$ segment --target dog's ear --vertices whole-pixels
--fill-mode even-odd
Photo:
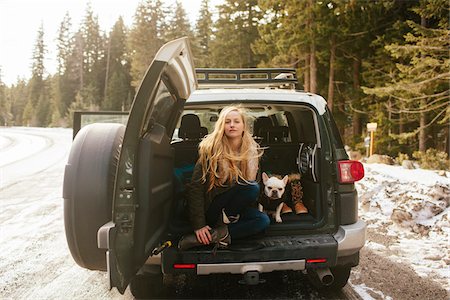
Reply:
[[[268,175],[264,172],[262,174],[263,183],[266,184],[267,180],[269,179]]]
[[[283,180],[284,185],[286,186],[288,182],[289,177],[287,176],[289,175],[285,175],[282,180]]]

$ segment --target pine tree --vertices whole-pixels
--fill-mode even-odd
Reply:
[[[219,6],[219,18],[214,27],[218,29],[215,33],[215,38],[211,43],[211,54],[212,66],[221,67],[237,67],[244,68],[257,66],[260,60],[260,56],[253,53],[251,46],[254,41],[258,38],[258,22],[262,17],[261,11],[257,5],[257,0],[245,1],[239,1],[227,0],[224,4]]]
[[[37,103],[35,112],[34,113],[39,125],[45,127],[49,125],[51,121],[52,112],[51,109],[52,108],[50,95],[48,93],[49,88],[45,88],[45,90],[40,96]]]
[[[57,41],[57,74],[62,76],[65,72],[67,67],[67,59],[70,54],[71,50],[71,37],[70,32],[71,24],[71,20],[70,16],[67,11],[59,27]]]
[[[125,26],[121,17],[115,24],[110,34],[108,41],[106,72],[105,93],[105,99],[102,105],[102,109],[113,110],[117,110],[128,109],[129,105],[128,100],[128,95],[132,92],[130,84],[131,79],[129,75],[129,64],[126,49],[126,43],[127,35]]]
[[[287,14],[286,6],[288,2],[279,0],[267,0],[258,2],[260,8],[263,12],[263,17],[258,28],[259,36],[253,43],[252,48],[254,52],[260,55],[261,59],[259,65],[261,67],[281,67],[294,66],[291,63],[293,57],[295,59],[296,55],[290,51],[288,43],[285,34],[289,34],[285,21]]]
[[[414,10],[421,18],[421,22],[410,20],[406,21],[411,31],[404,35],[404,43],[393,43],[385,47],[390,53],[392,59],[397,62],[394,70],[383,78],[382,83],[372,88],[365,88],[364,92],[382,99],[391,99],[389,110],[393,113],[406,115],[407,119],[415,125],[408,131],[392,136],[400,141],[418,139],[418,150],[424,152],[432,140],[439,140],[439,136],[447,140],[446,152],[448,149],[448,123],[450,116],[449,105],[450,93],[448,87],[448,83],[450,79],[450,61],[448,51],[450,45],[448,37],[450,33],[448,29],[448,19],[445,0],[431,2],[423,1]],[[427,141],[426,129],[435,128],[430,132],[433,139]]]
[[[74,100],[75,91],[74,91],[76,84],[69,75],[71,71],[70,68],[70,57],[73,51],[73,38],[70,31],[71,25],[71,18],[67,12],[61,23],[58,31],[57,46],[57,73],[54,80],[55,84],[53,88],[55,101],[54,105],[58,112],[53,112],[53,122],[57,123],[60,121],[55,120],[56,116],[63,116],[65,115],[70,104]]]
[[[104,42],[101,35],[98,22],[98,19],[94,14],[90,5],[88,4],[85,17],[80,31],[83,41],[83,45],[82,49],[83,53],[83,77],[82,86],[83,94],[87,93],[88,91],[96,93],[94,94],[85,96],[92,100],[86,100],[86,102],[95,107],[99,107],[103,97],[102,93],[104,85],[104,65],[105,61],[101,61],[104,56]]]
[[[164,25],[164,14],[162,8],[161,0],[147,0],[140,3],[135,13],[133,26],[130,31],[128,44],[131,61],[131,69],[132,87],[137,88],[141,81],[147,69],[157,52],[164,42],[164,36],[160,28]]]
[[[6,126],[11,121],[12,117],[10,110],[9,104],[7,103],[6,92],[6,87],[2,80],[2,76],[1,69],[0,67],[0,126]]]
[[[65,91],[61,96],[64,100],[63,106],[65,107],[61,111],[61,115],[68,121],[71,119],[70,115],[69,108],[76,100],[76,96],[85,84],[83,64],[83,52],[84,42],[81,31],[79,30],[71,36],[70,43],[70,52],[67,58],[65,71],[62,77],[63,77],[64,86],[61,87],[61,91]]]
[[[25,107],[27,103],[28,91],[27,84],[23,79],[19,79],[18,81],[9,88],[8,95],[9,100],[10,104],[10,111],[12,115],[12,121],[14,125],[25,125],[22,118],[23,116]]]
[[[182,5],[180,1],[177,0],[175,3],[175,8],[173,9],[173,13],[169,18],[168,29],[165,35],[166,40],[171,40],[185,36],[193,38],[193,33],[185,10]]]
[[[110,78],[106,94],[106,100],[103,105],[103,109],[108,110],[112,110],[117,111],[124,110],[127,105],[127,99],[130,92],[130,86],[125,74],[119,71],[115,71]]]
[[[293,67],[298,70],[298,78],[304,82],[303,87],[306,91],[317,91],[317,66],[316,49],[324,49],[316,45],[317,41],[315,37],[317,35],[318,19],[316,10],[318,4],[311,1],[293,1],[270,0],[268,1],[260,1],[259,3],[264,13],[264,17],[259,28],[260,37],[253,44],[253,50],[262,57],[262,66]]]
[[[210,67],[211,65],[210,59],[211,51],[211,42],[213,34],[213,25],[212,14],[210,10],[209,4],[209,0],[202,0],[201,6],[198,19],[196,23],[195,37],[192,42],[193,46],[193,52],[195,61],[195,65],[201,67]]]
[[[46,50],[44,42],[44,33],[43,24],[41,24],[39,28],[35,45],[33,52],[32,63],[32,77],[29,83],[29,87],[28,102],[26,108],[26,115],[24,111],[23,121],[28,125],[39,126],[43,126],[48,125],[43,122],[43,119],[38,118],[34,113],[34,111],[37,107],[39,101],[45,93],[45,85],[43,77],[45,69],[44,68],[44,61]],[[43,101],[47,101],[45,98]]]

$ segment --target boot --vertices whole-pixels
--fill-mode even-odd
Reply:
[[[227,224],[231,223],[230,222],[225,213],[222,209],[222,218],[214,228],[210,230],[211,236],[211,240],[210,244],[215,244],[215,248],[226,248],[231,242],[231,237],[228,230]],[[178,249],[182,250],[186,250],[191,248],[200,246],[204,246],[204,244],[200,243],[195,234],[189,234],[182,237],[178,243]]]
[[[284,203],[283,204],[281,211],[281,214],[290,213],[292,212],[292,210],[289,206]]]
[[[301,201],[294,203],[294,209],[297,215],[298,214],[308,213],[308,210],[304,205],[302,201]]]
[[[220,227],[212,229],[210,231],[212,239],[210,244],[216,244],[220,248],[226,248],[231,242],[231,237],[228,231],[228,227],[225,225]],[[180,240],[178,244],[178,249],[182,250],[186,250],[191,248],[200,246],[204,246],[204,244],[200,243],[197,238],[195,234],[190,234],[183,236]]]
[[[308,213],[308,209],[305,206],[302,201],[303,195],[303,193],[299,174],[291,174],[290,177],[291,189],[292,203],[296,214],[299,214]]]

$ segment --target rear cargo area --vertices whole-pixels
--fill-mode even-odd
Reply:
[[[261,173],[265,172],[270,175],[278,175],[282,177],[289,174],[300,174],[302,200],[308,211],[308,213],[296,214],[293,206],[290,185],[286,186],[286,204],[292,208],[293,212],[282,214],[283,223],[276,223],[272,217],[270,226],[265,235],[273,235],[288,234],[294,230],[309,230],[317,228],[323,225],[325,212],[322,191],[320,187],[320,178],[321,150],[318,146],[315,120],[313,116],[313,111],[305,107],[293,106],[287,106],[281,107],[272,106],[262,111],[260,107],[252,111],[252,107],[248,108],[254,117],[251,123],[251,128],[254,137],[264,151],[260,161],[259,181],[261,181]],[[172,146],[174,153],[174,194],[173,217],[169,230],[171,235],[180,236],[188,232],[192,232],[187,215],[185,192],[192,175],[193,168],[198,158],[198,145],[203,137],[212,131],[217,114],[212,110],[204,108],[186,109],[180,120],[172,140]],[[262,193],[264,187],[261,182],[260,188]]]

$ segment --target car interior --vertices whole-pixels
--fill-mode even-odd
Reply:
[[[297,105],[273,106],[269,105],[263,106],[245,107],[251,118],[249,125],[254,138],[265,151],[260,161],[260,173],[275,174],[282,176],[294,173],[300,173],[303,193],[303,203],[308,209],[308,213],[304,214],[287,213],[282,215],[283,223],[276,223],[273,219],[268,231],[273,230],[282,230],[284,226],[295,224],[300,229],[306,229],[320,222],[323,217],[322,195],[319,182],[320,176],[320,141],[317,134],[317,122],[314,116],[315,112],[310,108]],[[173,135],[171,145],[174,152],[174,179],[175,211],[178,216],[172,220],[179,220],[172,222],[170,231],[183,234],[191,230],[187,220],[187,212],[184,193],[192,175],[193,168],[198,158],[198,145],[205,136],[213,131],[220,109],[213,109],[206,107],[197,106],[190,108],[185,108]],[[286,191],[289,196],[290,190],[288,184]]]

